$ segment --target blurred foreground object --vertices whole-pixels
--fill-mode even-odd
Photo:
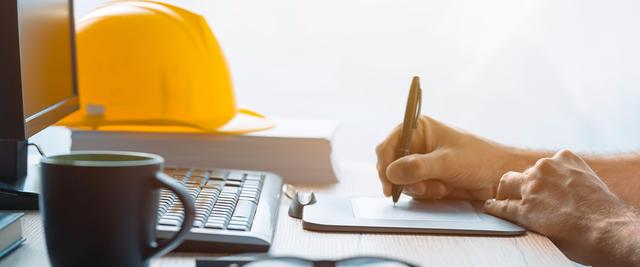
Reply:
[[[204,18],[187,10],[163,3],[151,1],[134,0],[109,2],[87,14],[77,21],[77,51],[79,90],[81,109],[61,122],[62,125],[95,129],[109,127],[138,131],[166,131],[179,132],[192,129],[208,132],[241,133],[267,129],[273,127],[272,123],[257,113],[237,108],[230,74],[221,49]],[[233,127],[224,126],[233,120]]]

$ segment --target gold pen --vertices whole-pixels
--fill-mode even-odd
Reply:
[[[422,100],[422,91],[420,87],[420,81],[418,76],[414,76],[411,85],[407,101],[401,134],[400,142],[395,151],[395,158],[398,159],[410,154],[410,151],[413,131],[417,126],[421,108]],[[403,185],[393,185],[392,186],[392,199],[395,206],[399,199],[403,189]]]

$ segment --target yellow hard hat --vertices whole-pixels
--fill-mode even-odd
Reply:
[[[242,133],[270,128],[274,124],[257,113],[237,108],[230,74],[220,47],[204,18],[187,10],[156,1],[135,0],[110,2],[92,11],[77,21],[77,48],[78,84],[81,109],[61,122],[61,125],[99,129],[166,131],[199,131],[230,133]]]

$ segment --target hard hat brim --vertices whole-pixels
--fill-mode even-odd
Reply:
[[[66,126],[72,128],[87,130],[112,131],[137,132],[153,132],[176,133],[201,133],[224,134],[244,134],[266,130],[275,127],[275,123],[267,118],[258,113],[244,109],[240,109],[232,119],[222,126],[216,129],[202,128],[195,124],[177,121],[166,120],[140,121],[133,120],[125,121],[108,121],[104,120],[95,122],[89,120],[69,121],[61,121],[55,125]]]
[[[275,123],[267,118],[255,112],[248,110],[244,109],[240,109],[236,116],[232,119],[226,124],[216,130],[216,133],[229,134],[240,134],[261,131],[269,129],[275,127]]]

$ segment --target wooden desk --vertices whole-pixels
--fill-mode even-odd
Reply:
[[[282,201],[274,243],[270,253],[278,255],[293,255],[311,258],[338,258],[359,255],[378,255],[398,258],[412,262],[432,266],[575,266],[575,264],[566,258],[546,237],[533,233],[517,237],[485,237],[430,235],[353,234],[345,233],[323,233],[303,230],[300,220],[287,217],[287,207],[289,200],[285,198]],[[23,219],[24,232],[27,242],[20,248],[2,260],[0,266],[48,266],[43,230],[38,212],[30,211]],[[323,186],[306,186],[305,190],[347,195],[380,195],[380,190],[374,167],[368,164],[343,164],[342,169],[341,182],[335,185]],[[194,257],[214,256],[217,254],[187,253],[170,253],[169,255],[153,260],[151,266],[195,266]]]

